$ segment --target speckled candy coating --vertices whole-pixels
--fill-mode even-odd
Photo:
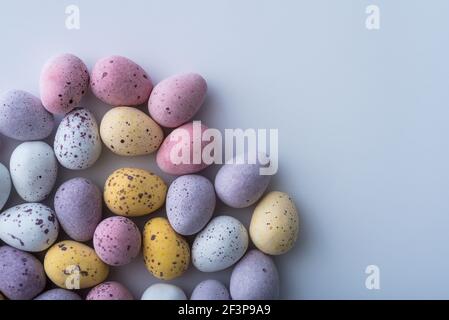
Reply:
[[[51,289],[41,294],[34,299],[35,300],[82,300],[80,296],[76,293],[68,290],[62,289]]]
[[[147,73],[136,63],[124,57],[118,56],[109,56],[98,60],[92,71],[91,80],[91,88],[95,96],[107,104],[114,106],[136,106],[147,102],[153,87],[151,80]]]
[[[205,226],[212,216],[215,208],[216,200],[214,188],[211,182],[205,177],[197,175],[187,175],[177,178],[170,186],[167,195],[166,206],[166,210],[169,221],[175,231],[183,235],[191,235],[197,233]]]
[[[40,261],[32,255],[13,248],[8,246],[2,246],[0,249],[0,291],[8,298],[12,300],[30,300],[40,293],[44,288],[46,283],[46,279],[43,267]]]
[[[279,277],[277,269],[272,259],[268,256],[257,250],[251,250],[237,263],[232,273],[230,283],[230,293],[233,300],[268,300],[277,299],[279,295]]]
[[[93,241],[95,250],[97,254],[103,262],[113,266],[122,266],[128,264],[139,254],[141,246],[141,235],[137,226],[129,219],[125,217],[111,217],[102,221],[96,228]]]
[[[205,280],[198,284],[193,291],[191,296],[191,300],[230,300],[230,295],[228,289],[220,282],[216,280]]]
[[[106,282],[99,285],[93,288],[87,295],[86,300],[134,300],[132,295],[127,288],[118,282],[110,281],[111,282]]]
[[[50,112],[54,114],[66,114],[79,105],[89,86],[89,73],[86,66],[81,59],[71,54],[63,54],[52,58],[45,64],[41,73],[40,82],[40,90],[42,102],[45,108]]]
[[[44,109],[40,100],[30,93],[20,90],[12,90],[3,94],[0,98],[0,133],[6,136],[17,140],[24,141],[40,140],[48,137],[51,133],[55,125],[54,116]]]
[[[8,199],[9,198],[12,186],[10,175],[8,170],[4,165],[0,163],[0,210],[2,210]]]
[[[175,128],[183,124],[192,119],[194,115],[198,112],[205,99],[207,90],[207,83],[201,75],[194,73],[187,73],[172,76],[162,81],[155,86],[149,98],[149,111],[152,118],[162,126],[171,128]]]
[[[74,240],[84,242],[92,239],[96,227],[101,220],[102,212],[102,195],[100,190],[93,182],[88,179],[82,178],[74,178],[63,183],[58,189],[55,195],[54,204],[56,214],[61,225],[65,232]]]

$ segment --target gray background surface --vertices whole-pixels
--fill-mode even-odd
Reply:
[[[2,51],[0,55],[0,90],[24,89],[37,95],[40,69],[48,58],[56,53],[70,52],[80,56],[91,69],[96,60],[106,55],[119,54],[133,59],[146,69],[156,83],[171,74],[192,70],[201,73],[208,81],[210,90],[206,104],[196,118],[215,128],[280,128],[280,168],[269,189],[290,192],[300,210],[301,232],[297,246],[288,254],[275,258],[282,280],[281,298],[449,298],[449,139],[448,112],[449,1],[283,0],[211,1],[207,0],[113,1],[32,1],[14,0],[0,3],[0,35]],[[93,168],[82,172],[61,170],[57,184],[76,176],[90,177],[100,186],[114,169],[124,166],[136,166],[160,172],[153,157],[125,158],[112,154],[104,147],[103,155]],[[140,257],[128,267],[112,268],[111,278],[121,281],[138,297],[155,279],[147,272]],[[230,270],[213,274],[202,274],[191,267],[187,274],[172,282],[182,287],[188,295],[200,280],[212,277],[229,283]],[[365,7],[375,3],[381,8],[381,30],[369,32],[365,27]],[[78,4],[81,11],[81,29],[70,31],[65,28],[65,7],[70,4]],[[365,267],[372,264],[380,267],[381,290],[365,289]],[[109,108],[89,94],[81,104],[93,111],[99,120]],[[8,166],[10,154],[18,143],[1,137],[0,161]],[[234,211],[220,204],[216,214],[230,214],[248,223],[253,208]],[[11,206],[21,202],[15,192],[6,206]],[[218,168],[213,166],[205,172],[211,179]],[[137,219],[141,227],[149,217]]]

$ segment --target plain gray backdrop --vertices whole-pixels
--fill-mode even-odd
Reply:
[[[0,91],[23,89],[37,95],[40,70],[47,59],[55,54],[69,52],[78,55],[91,68],[97,59],[112,53],[127,56],[143,66],[155,82],[178,72],[193,71],[201,73],[209,83],[208,99],[196,118],[214,128],[278,128],[280,137],[280,168],[269,189],[289,192],[300,210],[301,228],[297,245],[291,252],[275,258],[282,279],[281,298],[312,299],[449,298],[449,104],[449,45],[449,1],[311,0],[243,0],[77,1],[30,1],[17,0],[0,2]],[[101,187],[111,171],[123,166],[134,166],[154,170],[170,182],[173,178],[162,174],[155,164],[154,156],[127,158],[116,156],[104,148],[101,159],[91,169],[80,172],[61,170],[57,184],[76,176],[89,177]],[[112,269],[111,279],[122,281],[138,298],[150,284],[158,282],[145,268],[141,256],[128,266]],[[185,275],[171,282],[182,287],[189,296],[195,284],[204,279],[217,278],[228,284],[231,270],[210,274],[201,273],[191,267]],[[65,26],[65,7],[74,3],[80,7],[81,30],[67,30]],[[380,30],[369,31],[365,28],[366,7],[371,4],[379,5],[381,21]],[[373,264],[380,268],[380,290],[367,290],[365,268]],[[94,112],[98,121],[109,108],[89,94],[81,104]],[[233,210],[220,204],[215,214],[230,214],[248,224],[253,208]],[[8,167],[10,154],[19,142],[1,137],[0,161]],[[14,192],[6,207],[22,203]],[[218,165],[205,171],[208,177],[213,178]],[[135,219],[141,227],[149,217]]]

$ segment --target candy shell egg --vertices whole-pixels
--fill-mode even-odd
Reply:
[[[216,200],[214,188],[211,182],[205,177],[197,175],[186,175],[177,178],[170,186],[167,194],[166,207],[167,215],[170,222],[175,231],[183,235],[191,235],[200,231],[212,217],[215,207]]]
[[[109,267],[101,261],[93,249],[86,245],[78,242],[67,240],[58,243],[52,246],[47,252],[44,259],[44,268],[47,275],[52,282],[61,288],[70,289],[82,289],[92,287],[102,282],[107,278],[109,271]]]
[[[180,276],[188,269],[190,258],[190,249],[186,240],[181,236],[176,233],[170,225],[167,219],[159,217],[151,219],[146,223],[143,234],[143,248],[144,260],[147,268],[156,278],[164,280],[170,280]]]
[[[68,290],[62,289],[53,289],[46,291],[35,298],[33,299],[36,300],[82,300],[80,296],[76,293]]]
[[[109,56],[99,60],[95,65],[92,71],[91,80],[91,88],[95,96],[107,104],[114,106],[136,106],[147,102],[153,87],[151,80],[147,73],[137,64],[129,59],[119,56]]]
[[[50,135],[55,125],[54,117],[42,105],[41,101],[33,95],[27,92],[20,90],[12,90],[3,94],[0,98],[0,133],[10,138],[22,141],[28,141],[44,139]]]
[[[279,277],[277,269],[272,258],[257,250],[251,250],[237,263],[231,275],[230,286],[230,293],[233,300],[270,300],[277,299],[279,295]]]
[[[7,201],[10,195],[11,191],[11,186],[12,188],[10,175],[8,170],[4,165],[0,163],[0,210],[3,208]]]
[[[220,282],[216,280],[205,280],[198,284],[193,291],[191,296],[191,300],[230,300],[229,290]]]
[[[89,86],[89,73],[86,66],[82,60],[71,54],[64,54],[54,57],[47,61],[42,70],[40,80],[40,91],[43,104],[48,111],[54,114],[64,114],[69,112],[79,105]]]
[[[274,191],[268,194],[259,202],[255,209],[251,220],[250,229],[250,235],[251,239],[257,248],[266,254],[275,255],[279,255],[285,253],[291,249],[294,245],[298,236],[299,223],[298,212],[290,196],[286,193]]]
[[[143,112],[135,108],[127,107],[118,107],[112,109],[105,114],[100,125],[100,131],[101,137],[105,145],[113,152],[122,156],[137,156],[150,154],[156,151],[162,142],[163,138],[163,132],[159,125]]]
[[[108,178],[105,184],[104,191],[104,199],[106,204],[111,211],[118,215],[135,217],[145,215],[153,212],[159,209],[164,203],[167,190],[167,186],[161,178],[153,173],[142,169],[130,168],[121,168],[112,173]]]
[[[56,133],[54,144],[54,150],[59,163],[65,168],[73,170],[81,170],[89,168],[97,161],[101,154],[102,146],[97,123],[94,116],[89,110],[81,108],[76,108],[64,117],[60,124]]]
[[[19,145],[13,152],[10,159],[10,171],[13,184],[20,197],[28,202],[39,202],[48,197],[52,190],[56,180],[58,170],[57,161],[52,148],[44,142],[37,141],[35,142],[26,142]]]
[[[248,236],[247,231],[241,222],[234,218],[229,216],[220,216],[211,220],[207,226],[195,238],[192,248],[192,261],[196,268],[203,272],[214,272],[226,269],[238,261],[245,253],[248,247]]]
[[[101,260],[107,264],[114,266],[121,266],[129,263],[139,254],[141,246],[141,235],[137,226],[129,219],[125,217],[116,217],[118,216],[105,219],[96,228],[94,236],[94,248]]]
[[[153,285],[146,289],[142,296],[141,300],[188,300],[183,290],[175,285],[163,283],[158,283]]]
[[[106,282],[98,285],[92,289],[87,295],[86,300],[134,300],[132,295],[127,288],[118,282],[110,281],[111,282]]]
[[[9,245],[23,251],[38,252],[45,250],[53,244],[57,238],[59,230],[59,226],[55,214],[51,208],[39,203],[29,203],[18,205],[7,210],[0,214],[0,239]]]
[[[46,279],[43,267],[40,261],[32,255],[8,246],[0,246],[0,290],[8,299],[15,300],[30,300],[44,290],[46,283]]]
[[[162,81],[155,86],[149,98],[149,111],[152,118],[161,125],[165,127],[174,128],[178,127],[183,124],[192,119],[194,115],[198,112],[205,99],[207,90],[207,83],[201,75],[194,73],[187,73],[172,76]]]
[[[99,188],[91,181],[85,178],[74,178],[63,183],[58,189],[55,195],[54,202],[55,211],[62,228],[73,240],[84,242],[92,239],[96,227],[101,220],[102,212],[102,194]]]

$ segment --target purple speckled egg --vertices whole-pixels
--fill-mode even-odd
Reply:
[[[277,299],[279,295],[279,277],[277,269],[272,259],[272,258],[257,250],[251,250],[237,263],[232,273],[230,283],[230,293],[233,300],[270,300]]]
[[[54,205],[56,214],[61,225],[65,232],[74,240],[84,242],[92,239],[96,227],[101,220],[102,212],[102,195],[100,189],[90,180],[83,178],[75,178],[65,182],[60,186],[55,195]]]
[[[3,94],[0,98],[0,133],[10,138],[22,141],[42,140],[50,135],[55,125],[54,117],[42,105],[41,101],[33,95],[27,92],[19,90],[12,90]]]
[[[183,235],[191,235],[200,231],[208,222],[211,218],[215,208],[216,198],[214,188],[211,182],[205,177],[197,175],[187,175],[176,178],[170,186],[167,194],[166,205],[166,210],[169,221],[175,231]]]
[[[92,71],[92,77],[91,88],[95,96],[107,104],[114,106],[136,106],[147,102],[153,87],[152,81],[146,72],[138,65],[134,62],[124,57],[118,56],[109,56],[98,60]]]
[[[222,166],[218,172],[215,179],[215,189],[218,197],[227,205],[234,208],[243,208],[248,207],[258,201],[265,191],[268,186],[271,179],[271,175],[261,175],[259,170],[263,167],[260,163],[250,164],[241,156],[237,156],[229,162]]]
[[[150,96],[148,104],[150,115],[156,122],[165,127],[176,128],[192,119],[194,115],[198,112],[205,99],[207,90],[207,83],[201,75],[193,73],[175,75],[162,81],[155,86]]]
[[[44,290],[46,282],[46,279],[43,267],[40,261],[32,255],[8,246],[2,246],[0,249],[0,290],[8,299],[15,300],[30,300]]]
[[[230,300],[229,292],[225,285],[220,282],[216,280],[205,280],[198,284],[193,291],[191,296],[191,300]]]
[[[141,246],[141,234],[137,226],[129,219],[125,217],[118,216],[108,218],[102,221],[97,227],[94,234],[94,247],[97,254],[104,263],[114,266],[122,266],[129,263],[139,254]]]
[[[135,300],[129,290],[120,283],[111,281],[112,282],[106,282],[96,286],[87,294],[86,300]]]
[[[35,298],[34,300],[82,300],[80,296],[76,293],[68,290],[62,289],[52,289],[47,291],[46,291]]]
[[[64,54],[51,58],[45,65],[41,73],[40,82],[40,92],[43,105],[48,111],[54,114],[64,114],[69,112],[73,109],[78,106],[82,98],[87,92],[89,84],[89,73],[87,68],[83,61],[77,57],[71,54]]]

